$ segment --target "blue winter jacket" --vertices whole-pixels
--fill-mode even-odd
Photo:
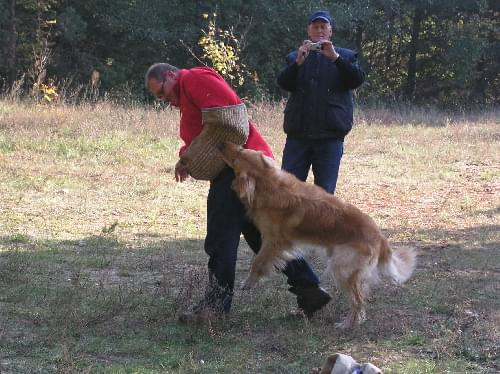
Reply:
[[[310,52],[302,65],[298,66],[296,62],[297,50],[287,56],[287,67],[279,74],[278,81],[279,86],[291,93],[284,112],[284,131],[289,136],[300,139],[343,139],[352,128],[353,118],[353,99],[352,90],[360,86],[365,79],[365,74],[357,62],[357,53],[351,50],[343,48],[334,48],[340,57],[334,62],[320,53]]]

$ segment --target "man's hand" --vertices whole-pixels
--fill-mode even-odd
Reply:
[[[332,43],[330,40],[323,40],[321,41],[322,45],[321,53],[328,58],[335,62],[339,56],[340,55],[336,52]]]
[[[305,40],[301,46],[299,47],[297,56],[296,61],[297,65],[302,65],[309,53],[309,49],[308,44],[312,43],[311,42],[310,40]]]
[[[175,168],[175,178],[177,182],[183,182],[189,178],[190,176],[189,172],[185,164],[180,160],[176,163]]]

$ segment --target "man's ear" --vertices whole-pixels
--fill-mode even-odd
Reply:
[[[240,199],[245,204],[249,207],[252,207],[254,199],[255,189],[255,179],[242,172],[236,176],[232,184],[232,188],[237,194]]]
[[[178,74],[176,71],[175,71],[170,70],[166,71],[164,75],[165,79],[167,79],[172,82],[175,82],[177,80]]]

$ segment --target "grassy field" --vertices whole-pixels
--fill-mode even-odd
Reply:
[[[177,315],[200,297],[206,280],[206,256],[203,250],[207,182],[196,181],[176,185],[173,174],[178,145],[176,111],[136,107],[122,107],[106,103],[77,106],[37,106],[2,100],[0,104],[0,373],[312,373],[331,353],[340,352],[354,356],[358,361],[374,363],[388,373],[498,373],[499,367],[500,323],[500,237],[499,233],[500,141],[499,112],[476,115],[448,115],[439,112],[405,109],[357,111],[356,126],[347,138],[337,194],[372,215],[394,245],[412,245],[420,252],[415,276],[402,287],[384,284],[372,294],[367,323],[350,332],[338,331],[333,326],[347,311],[346,300],[336,293],[330,279],[323,273],[323,285],[337,296],[318,316],[309,321],[292,313],[297,307],[282,275],[275,273],[250,292],[237,291],[231,316],[200,328],[178,324]],[[250,107],[250,113],[279,158],[285,140],[281,130],[282,106],[263,104]],[[238,282],[244,278],[251,260],[250,251],[242,239],[237,274]],[[309,257],[321,275],[324,264],[321,257]]]

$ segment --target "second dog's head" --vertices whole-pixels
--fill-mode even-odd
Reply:
[[[236,177],[232,185],[233,190],[237,193],[239,197],[249,208],[253,206],[256,180],[261,177],[265,178],[266,172],[277,168],[274,160],[266,156],[261,152],[244,148],[231,142],[222,142],[218,147],[221,153],[223,160],[234,170]]]

